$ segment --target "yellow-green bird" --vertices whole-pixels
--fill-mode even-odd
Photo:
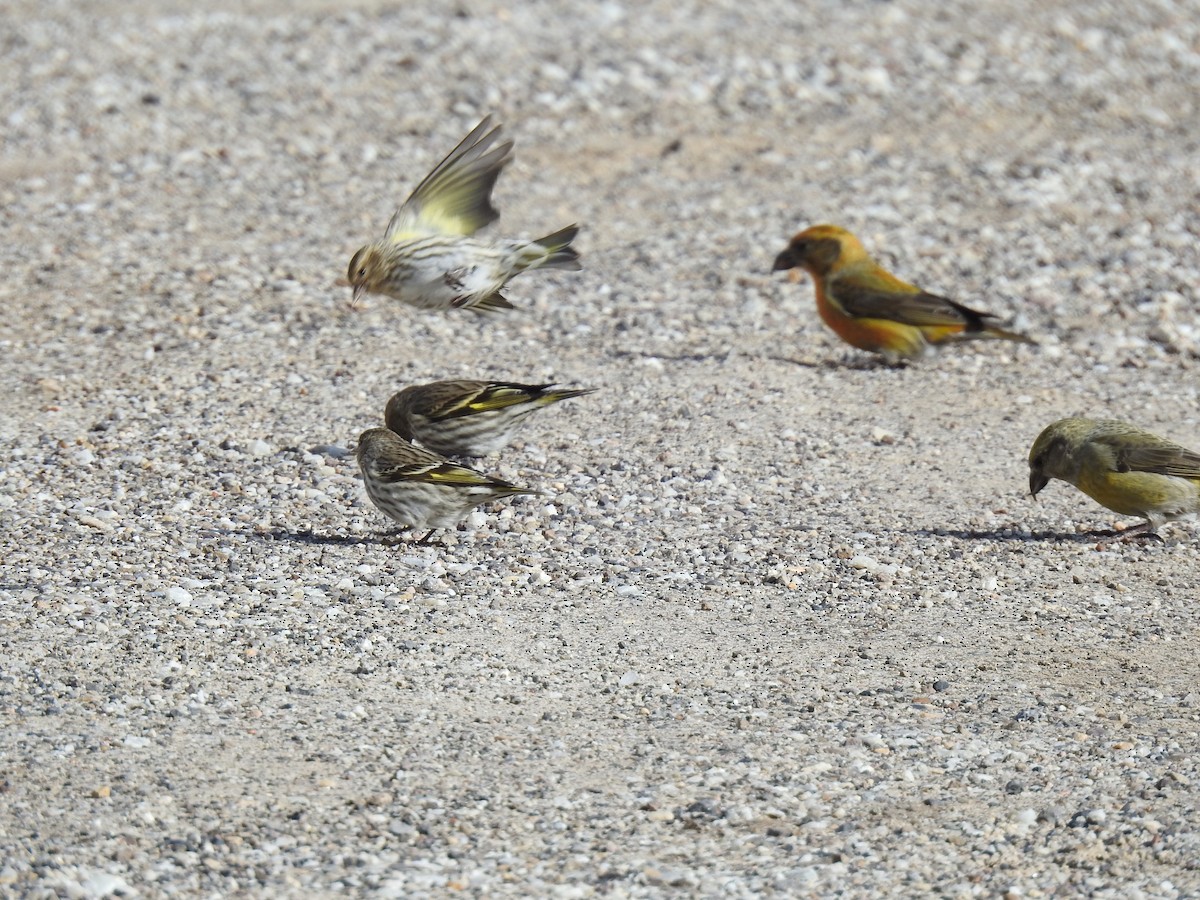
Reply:
[[[515,274],[535,268],[580,269],[578,254],[570,245],[579,231],[574,224],[537,240],[484,240],[472,236],[500,216],[491,203],[491,192],[502,169],[511,159],[512,141],[497,142],[502,126],[491,127],[491,117],[485,117],[442,162],[427,175],[393,216],[382,239],[358,249],[349,264],[348,277],[356,304],[364,293],[384,294],[421,309],[463,308],[487,311],[513,308],[500,291]]]
[[[1118,514],[1145,518],[1145,522],[1120,533],[1120,538],[1154,534],[1164,523],[1200,513],[1200,454],[1135,426],[1117,420],[1065,418],[1046,427],[1034,442],[1029,455],[1029,488],[1035,497],[1053,477],[1070,483],[1102,505]]]

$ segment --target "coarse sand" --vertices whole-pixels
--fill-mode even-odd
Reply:
[[[8,0],[0,29],[0,300],[0,897],[1030,897],[1171,898],[1200,897],[1200,529],[1188,522],[1164,527],[1161,542],[1097,543],[1095,533],[1127,523],[1061,481],[1030,499],[1025,455],[1042,426],[1068,414],[1117,418],[1200,448],[1200,7],[1197,3],[861,0],[333,3]],[[517,311],[493,316],[415,311],[379,296],[352,310],[345,265],[429,169],[487,113],[503,123],[516,155],[497,183],[495,234],[529,238],[578,221],[584,271],[523,273],[505,289]],[[349,447],[402,385],[459,377],[559,383],[598,390],[532,416],[514,445],[478,467],[544,493],[485,507],[426,546],[402,542],[366,498]],[[801,226],[842,224],[899,276],[988,312],[1041,343],[955,345],[897,369],[840,343],[816,316],[810,281],[771,274],[772,259]]]

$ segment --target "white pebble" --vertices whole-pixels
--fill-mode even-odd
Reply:
[[[181,606],[190,606],[193,600],[193,595],[183,587],[177,586],[173,586],[166,590],[166,597],[171,602]]]

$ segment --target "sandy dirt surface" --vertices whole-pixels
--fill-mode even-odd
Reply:
[[[1200,447],[1200,7],[1195,3],[918,2],[492,3],[389,4],[9,4],[0,38],[0,302],[0,896],[1040,897],[1175,898],[1200,896],[1200,531],[1187,523],[1163,529],[1164,543],[1098,545],[1092,533],[1123,521],[1061,481],[1030,499],[1025,454],[1041,427],[1067,414],[1115,417]],[[503,316],[417,313],[379,296],[351,311],[344,267],[430,167],[488,112],[504,123],[517,154],[496,188],[497,234],[532,237],[578,221],[584,271],[522,274],[505,291],[519,311]],[[544,492],[486,508],[430,546],[389,546],[390,524],[367,501],[348,447],[402,385],[451,377],[556,381],[599,390],[536,415],[514,446],[479,467]],[[823,220],[846,226],[899,275],[997,315],[1042,343],[960,345],[892,369],[838,342],[816,317],[810,284],[769,272],[793,232]]]

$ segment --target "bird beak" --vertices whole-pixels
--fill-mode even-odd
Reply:
[[[789,248],[780,253],[775,260],[772,268],[772,272],[791,269],[795,267],[796,263]]]
[[[1046,487],[1050,479],[1039,471],[1031,471],[1029,481],[1030,493],[1035,499],[1040,491]]]
[[[365,293],[365,285],[359,284],[354,286],[351,304],[352,307],[356,307],[359,303],[363,294]]]

